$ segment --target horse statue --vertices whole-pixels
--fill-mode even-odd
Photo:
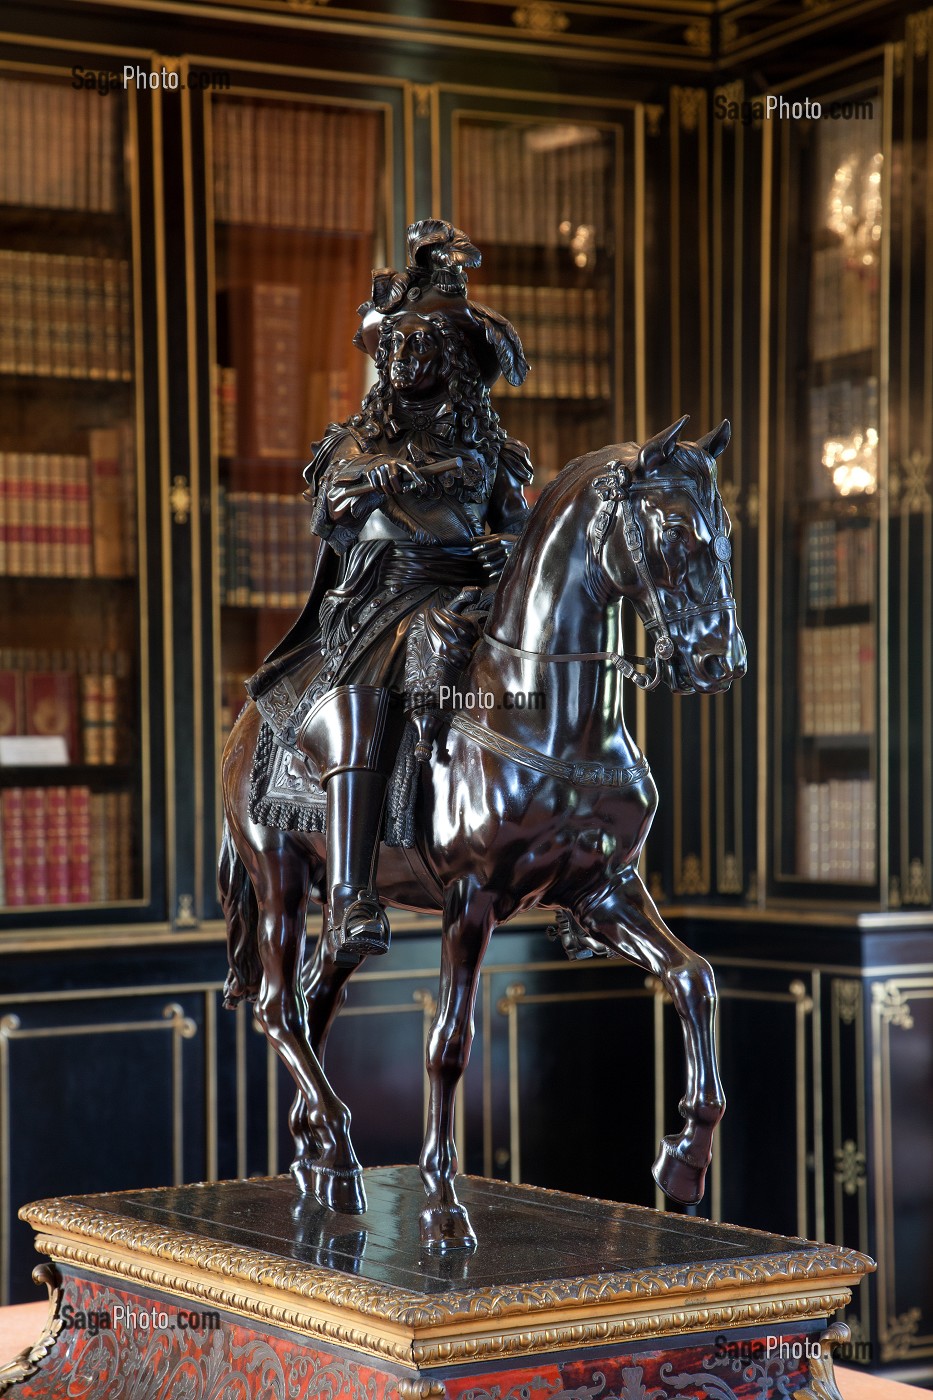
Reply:
[[[728,421],[695,442],[680,441],[685,418],[643,444],[614,444],[572,460],[540,494],[502,572],[483,628],[458,681],[462,695],[540,693],[545,701],[532,708],[505,704],[444,712],[433,743],[433,758],[417,768],[415,846],[379,848],[376,884],[390,905],[442,916],[440,991],[426,1051],[431,1100],[419,1168],[428,1200],[419,1220],[422,1245],[436,1252],[474,1248],[475,1236],[456,1190],[457,1158],[453,1132],[455,1094],[469,1058],[480,967],[496,925],[537,906],[555,911],[570,955],[598,952],[625,959],[660,979],[682,1023],[687,1067],[681,1132],[663,1138],[652,1173],[665,1194],[687,1204],[701,1199],[715,1131],[725,1107],[715,1048],[716,987],[711,967],[671,934],[637,872],[638,863],[659,799],[648,765],[626,728],[621,705],[626,681],[650,690],[662,679],[678,694],[721,692],[746,671],[746,647],[736,620],[730,568],[730,524],[718,491],[716,461],[730,440]],[[326,903],[325,837],[320,831],[280,830],[250,818],[250,777],[262,716],[250,702],[235,724],[223,756],[225,826],[219,873],[234,980],[240,994],[255,1000],[255,1014],[298,1086],[289,1121],[297,1149],[291,1170],[300,1188],[334,1212],[361,1213],[366,1209],[362,1172],[350,1139],[350,1112],[327,1081],[324,1064],[328,1033],[355,967],[339,960],[337,938],[327,917],[308,966],[304,966],[308,900]],[[623,655],[619,604],[631,602],[654,645],[649,659]]]

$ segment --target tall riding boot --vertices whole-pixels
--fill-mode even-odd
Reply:
[[[387,778],[373,769],[354,768],[333,772],[327,782],[326,853],[331,923],[336,935],[336,962],[354,967],[366,954],[381,954],[388,950],[390,936],[389,925],[373,883],[375,857],[380,836]]]

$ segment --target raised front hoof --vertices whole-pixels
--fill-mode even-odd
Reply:
[[[292,1163],[290,1171],[303,1195],[312,1195],[325,1208],[336,1213],[352,1215],[364,1214],[367,1206],[361,1168],[336,1169],[322,1166],[307,1158],[300,1157]]]
[[[700,1202],[704,1195],[707,1166],[699,1167],[692,1163],[679,1153],[675,1140],[664,1138],[661,1142],[659,1153],[652,1169],[653,1178],[666,1196],[682,1204],[694,1205]]]
[[[422,1249],[434,1254],[451,1253],[457,1251],[469,1252],[475,1249],[477,1243],[466,1209],[460,1205],[452,1207],[427,1207],[420,1213],[420,1234]]]

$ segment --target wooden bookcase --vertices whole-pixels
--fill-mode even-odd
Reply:
[[[150,826],[145,688],[145,541],[140,532],[141,371],[135,94],[105,99],[73,87],[64,74],[13,67],[0,76],[0,138],[4,150],[0,185],[0,607],[4,620],[0,667],[0,730],[5,748],[0,774],[0,911],[61,912],[80,906],[139,906],[148,902]]]
[[[357,410],[366,388],[368,361],[351,345],[356,307],[367,293],[371,269],[385,262],[388,211],[383,173],[387,164],[387,121],[381,108],[310,100],[218,95],[211,104],[212,161],[209,170],[212,252],[215,273],[212,455],[217,477],[220,692],[219,736],[224,738],[246,698],[243,685],[298,612],[307,594],[309,507],[302,499],[302,474],[311,442]]]
[[[884,67],[879,59],[873,74],[841,68],[828,80],[800,86],[829,110],[837,104],[851,112],[851,119],[788,123],[773,137],[776,190],[775,313],[783,357],[775,362],[773,427],[774,493],[773,543],[776,566],[772,605],[774,704],[772,734],[773,890],[820,898],[881,900],[881,847],[887,848],[887,823],[880,820],[886,769],[881,740],[884,645],[888,627],[887,592],[881,581],[889,514],[888,447],[887,362],[881,321],[890,261],[891,131],[883,120]]]
[[[469,232],[483,252],[483,266],[470,280],[471,295],[509,317],[520,333],[532,372],[517,390],[502,381],[494,389],[494,402],[510,433],[529,443],[535,472],[530,499],[593,440],[609,440],[621,430],[614,364],[623,337],[616,283],[624,276],[615,256],[620,189],[616,169],[625,132],[593,121],[498,116],[462,109],[453,113],[452,200],[455,221]]]

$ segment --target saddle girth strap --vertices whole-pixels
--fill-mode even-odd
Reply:
[[[534,771],[581,786],[615,787],[622,788],[636,783],[649,775],[650,771],[647,761],[643,759],[629,767],[611,766],[596,762],[563,761],[541,753],[484,727],[458,710],[451,718],[451,726],[490,752],[511,760]]]

